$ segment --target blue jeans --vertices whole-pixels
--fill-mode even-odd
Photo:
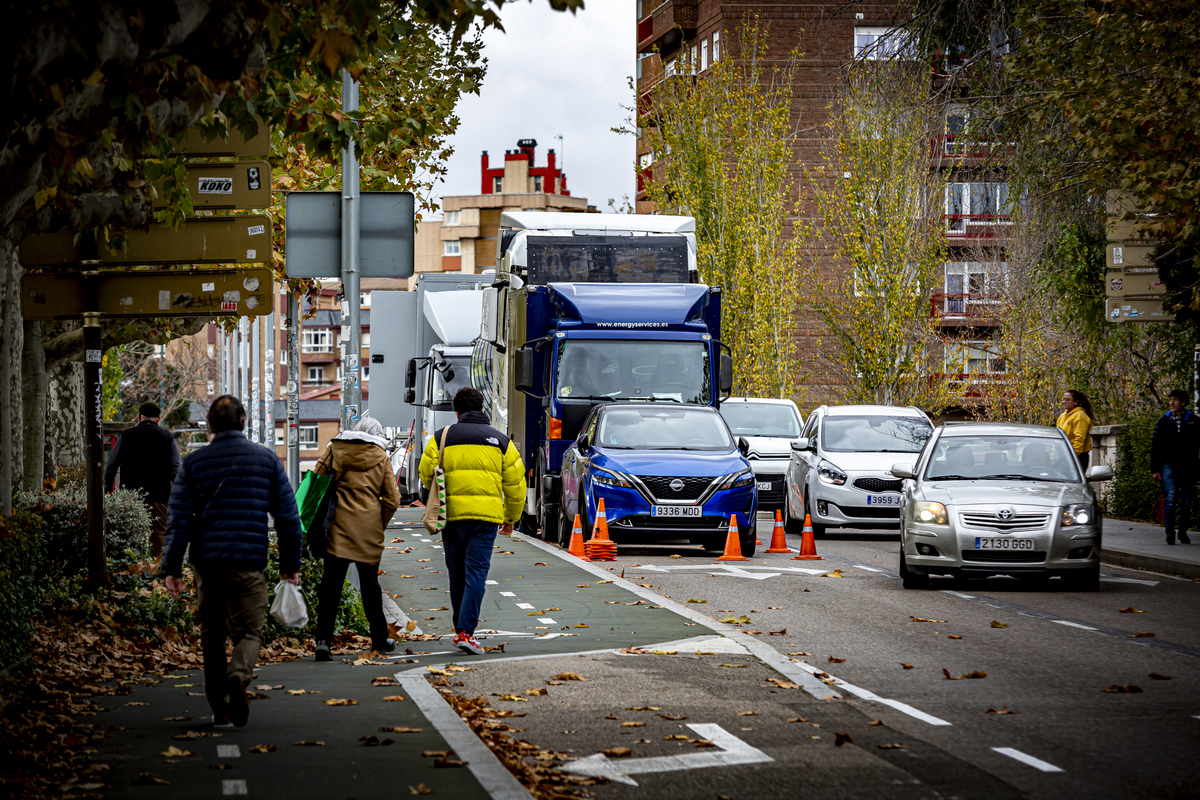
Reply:
[[[456,520],[447,522],[443,530],[442,543],[448,570],[455,631],[473,634],[477,625],[495,540],[498,533],[498,524],[476,520]]]
[[[1173,536],[1176,530],[1186,533],[1190,527],[1191,517],[1191,498],[1195,476],[1192,470],[1165,463],[1162,470],[1163,484],[1166,496],[1164,514],[1165,529],[1169,536]]]

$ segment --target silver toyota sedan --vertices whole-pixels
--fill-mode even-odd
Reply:
[[[1111,479],[1114,471],[1109,466],[1092,466],[1084,476],[1065,433],[1054,427],[992,423],[948,423],[936,430],[914,463],[895,463],[890,473],[904,479],[899,568],[905,589],[929,588],[929,575],[948,575],[961,579],[1006,575],[1020,579],[1039,580],[1057,576],[1079,591],[1096,591],[1099,580],[1099,557],[1102,544],[1102,522],[1091,483]]]

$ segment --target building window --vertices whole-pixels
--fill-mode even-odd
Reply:
[[[215,344],[209,343],[207,346],[207,357],[211,359],[215,357]]]
[[[370,346],[370,331],[361,331],[361,346],[365,348]]]
[[[502,177],[493,177],[493,193],[502,193]]]
[[[946,190],[945,211],[947,234],[967,235],[973,232],[971,227],[980,225],[993,226],[999,224],[1009,224],[1011,209],[1009,200],[1007,183],[952,183],[947,185]]]
[[[534,193],[541,193],[543,190],[543,176],[538,175],[533,177],[534,183]]]
[[[309,382],[323,382],[324,378],[324,370],[323,366],[308,366],[306,372],[306,380]]]
[[[698,65],[698,52],[697,47],[693,45],[690,52],[689,65],[689,74],[696,74]]]
[[[875,60],[910,59],[914,56],[912,41],[907,33],[899,29],[882,27],[856,27],[854,31],[853,55],[856,59]]]
[[[338,363],[336,370],[336,381],[339,383],[343,382],[345,376],[345,372],[344,367],[342,363]]]
[[[285,428],[281,426],[276,426],[275,431],[275,437],[274,441],[276,446],[283,446],[286,444],[285,435]]]
[[[333,332],[327,328],[318,328],[310,331],[303,331],[300,336],[300,353],[333,353]]]
[[[1005,361],[994,349],[991,342],[983,340],[981,341],[963,341],[948,343],[945,352],[945,368],[947,373],[962,375],[973,375],[1002,373],[1006,371]]]
[[[364,366],[361,368],[362,374],[362,381],[365,382],[369,381],[370,370],[370,366]]]
[[[278,360],[280,365],[287,365],[288,349],[285,347],[278,351],[279,355],[279,359]]]
[[[708,68],[709,44],[707,38],[700,43],[700,70],[703,71]]]
[[[653,151],[639,155],[639,168],[644,169],[648,168],[655,161],[655,155]]]
[[[444,242],[444,249],[443,254],[446,256],[459,256],[461,253],[461,244],[460,240],[448,240]]]
[[[715,31],[712,35],[712,60],[714,64],[720,59],[720,33]]]
[[[298,427],[299,435],[299,446],[303,449],[317,449],[318,445],[318,425],[301,425]]]
[[[676,75],[676,60],[672,59],[664,64],[664,76],[669,77]]]
[[[445,212],[443,221],[444,225],[460,225],[461,212],[456,210],[457,211],[447,211]]]
[[[976,262],[946,262],[945,266],[944,293],[942,303],[942,312],[944,316],[972,316],[981,314],[977,306],[999,304],[1006,281],[1007,262],[980,263]]]

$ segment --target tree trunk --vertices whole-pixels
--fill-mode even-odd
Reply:
[[[25,320],[23,327],[22,374],[23,466],[23,487],[25,491],[35,492],[41,490],[44,473],[44,461],[48,381],[45,366],[45,356],[42,344],[42,322]]]
[[[52,438],[56,465],[67,466],[78,466],[84,463],[84,429],[83,364],[76,361],[61,361],[49,368],[48,375],[50,387],[47,418],[52,434],[46,438]]]
[[[0,395],[0,509],[6,516],[12,513],[12,495],[20,481],[22,464],[19,457],[21,450],[21,429],[14,423],[14,409],[19,408],[21,399],[21,355],[23,334],[17,288],[20,282],[21,268],[17,260],[16,248],[6,237],[0,240],[0,270],[4,276],[0,284]]]

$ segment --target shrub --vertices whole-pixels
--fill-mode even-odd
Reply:
[[[0,516],[0,591],[5,599],[0,604],[0,675],[7,676],[28,665],[28,655],[33,628],[31,618],[41,603],[44,586],[43,571],[43,552],[41,535],[42,521],[37,515],[26,511],[18,511],[10,517]]]
[[[88,565],[86,489],[72,485],[52,492],[24,493],[17,495],[17,507],[41,517],[43,542],[47,566],[53,571],[63,574],[75,574]],[[104,498],[106,548],[109,557],[137,559],[147,556],[151,519],[139,492],[119,489]]]
[[[1149,470],[1152,433],[1159,414],[1155,412],[1146,412],[1128,418],[1126,430],[1118,437],[1118,445],[1114,479],[1110,485],[1107,496],[1109,512],[1116,516],[1145,521],[1156,521],[1159,499],[1162,492],[1161,484],[1154,480]]]
[[[268,643],[278,638],[293,637],[301,639],[315,638],[318,601],[318,591],[323,572],[323,560],[305,556],[301,561],[300,589],[308,610],[309,624],[301,629],[287,628],[278,623],[269,613],[263,631],[263,643]],[[369,625],[364,615],[360,596],[347,579],[344,583],[335,621],[335,634],[345,629],[361,635],[369,635]],[[266,576],[270,594],[270,601],[274,601],[274,588],[281,579],[278,560],[278,548],[272,531],[271,553],[266,571]]]

